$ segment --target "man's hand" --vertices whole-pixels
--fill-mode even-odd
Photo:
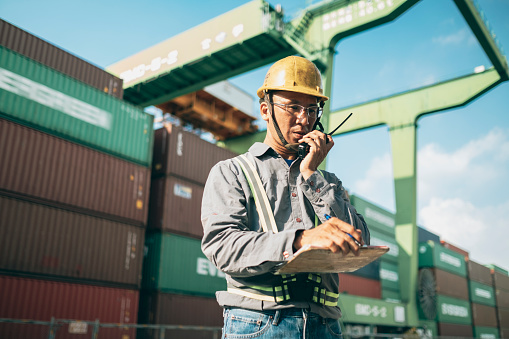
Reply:
[[[306,142],[310,147],[310,151],[304,158],[301,162],[300,167],[300,171],[306,181],[313,173],[314,173],[325,158],[332,147],[333,147],[334,143],[331,136],[325,134],[317,130],[315,130],[305,135],[298,143]]]
[[[344,255],[348,254],[351,250],[355,255],[359,255],[359,247],[347,233],[351,234],[359,243],[364,244],[361,234],[362,234],[361,230],[356,229],[351,225],[337,218],[333,217],[324,223],[310,230],[304,230],[298,233],[293,243],[294,249],[298,250],[305,245],[311,245],[329,249],[333,252],[342,251]]]

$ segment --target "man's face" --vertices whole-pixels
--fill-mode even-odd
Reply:
[[[311,106],[317,107],[317,101],[316,97],[294,92],[284,91],[279,91],[274,93],[272,97],[273,104],[274,115],[282,134],[288,143],[296,143],[305,135],[311,131],[316,119],[317,118],[309,118],[307,113],[305,110],[301,110],[296,114],[290,113],[287,106],[277,105],[282,104],[291,105],[295,104],[303,106],[307,108]],[[262,103],[262,118],[268,122],[269,122],[268,111],[266,105],[265,108],[266,114],[263,114],[264,108]]]

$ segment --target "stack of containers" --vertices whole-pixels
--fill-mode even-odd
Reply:
[[[486,337],[499,338],[499,331],[497,325],[495,292],[493,286],[493,282],[490,269],[470,259],[467,264],[467,268],[469,280],[469,293],[471,305],[474,336],[477,338],[484,338]]]
[[[439,335],[444,336],[464,336],[469,337],[473,335],[471,310],[467,277],[466,260],[464,255],[442,246],[432,241],[418,243],[419,257],[419,315],[421,319],[426,320],[436,321]]]
[[[169,124],[155,131],[154,154],[148,228],[145,244],[146,252],[144,263],[139,319],[144,323],[213,326],[222,327],[222,312],[215,299],[215,291],[226,289],[225,277],[201,252],[201,240],[203,233],[200,215],[204,186],[210,170],[217,162],[236,156],[236,154],[212,144],[178,126]],[[177,337],[197,336],[196,331],[180,332]],[[199,335],[207,336],[205,332]]]
[[[395,238],[395,215],[372,203],[355,195],[350,195],[351,202],[359,213],[363,215],[369,229],[372,246],[388,246],[391,250],[378,260],[357,271],[347,274],[340,274],[340,292],[362,296],[399,302],[401,300],[399,284],[399,247]]]
[[[496,299],[496,312],[500,337],[501,338],[509,338],[509,277],[507,271],[494,265],[491,265],[491,270],[493,285],[495,291]]]
[[[0,213],[2,220],[0,229],[0,318],[32,319],[50,322],[51,317],[115,323],[136,323],[141,279],[142,249],[147,218],[153,136],[153,118],[139,109],[97,89],[5,47],[0,45],[0,161]],[[48,327],[32,325],[17,325],[2,323],[0,327],[0,338],[42,337],[47,334]],[[35,49],[34,55],[63,55],[58,48],[49,44],[30,46],[31,36],[20,30],[10,30],[18,33],[13,41],[24,41],[26,50]],[[110,329],[99,332],[99,338],[134,338],[134,330]],[[96,67],[76,58],[69,66],[72,74],[77,68],[88,69]],[[74,327],[63,326],[58,331],[59,338],[73,336]],[[2,41],[6,41],[6,23],[2,22]],[[78,331],[90,334],[91,329],[81,326]]]

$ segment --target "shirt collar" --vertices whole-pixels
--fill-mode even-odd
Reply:
[[[249,152],[255,156],[255,157],[259,157],[265,154],[270,152],[271,155],[278,155],[270,146],[264,143],[259,142],[255,142],[249,149]]]

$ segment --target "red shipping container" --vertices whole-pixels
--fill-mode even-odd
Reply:
[[[343,293],[353,295],[366,297],[378,299],[381,299],[381,282],[378,280],[368,279],[363,277],[346,274],[339,273],[339,293]]]
[[[88,148],[0,118],[0,164],[3,164],[0,173],[0,190],[10,191],[43,199],[58,205],[79,209],[89,213],[109,215],[116,219],[125,220],[144,226],[147,222],[150,176],[149,169]]]
[[[439,294],[461,299],[465,300],[469,300],[468,280],[464,277],[436,268],[430,268],[434,275],[436,286],[436,292]]]
[[[456,252],[460,254],[468,259],[469,255],[469,252],[458,247],[454,245],[443,240],[440,241],[440,242],[442,246]]]
[[[137,324],[139,292],[135,290],[130,290],[41,280],[21,278],[0,275],[0,318],[26,319],[44,321],[50,321],[52,317],[56,319],[69,319],[87,321],[94,321],[98,319],[100,323]],[[0,338],[5,339],[36,338],[48,338],[49,327],[40,325],[0,323]],[[98,338],[109,339],[135,339],[135,329],[128,329],[100,328]],[[69,333],[69,325],[62,325],[56,332],[56,339],[62,339],[91,338],[92,326],[88,326],[86,335]]]
[[[152,180],[150,196],[150,204],[148,228],[156,229],[198,238],[203,237],[203,230],[201,222],[201,204],[204,186],[188,181],[171,176],[154,179]]]
[[[509,292],[509,276],[500,272],[492,270],[493,286],[497,289],[504,290]]]
[[[468,278],[473,281],[481,283],[489,286],[493,286],[493,281],[491,275],[490,269],[487,267],[471,260],[468,260],[467,263]]]
[[[495,307],[488,306],[475,303],[471,303],[471,307],[472,315],[473,323],[472,321],[473,326],[490,327],[497,327],[497,316]]]
[[[198,135],[188,132],[179,127],[168,124],[164,127],[155,131],[154,138],[153,169],[152,174],[156,176],[171,175],[180,177],[199,184],[204,185],[211,169],[214,165],[220,161],[235,157],[236,153],[220,147],[201,139]]]
[[[469,338],[473,337],[473,329],[471,325],[464,325],[458,324],[444,323],[438,322],[437,324],[439,336],[449,336],[458,338],[462,337],[463,338]]]
[[[119,285],[140,287],[145,229],[139,227],[68,211],[0,195],[0,269],[10,271],[22,272],[26,274],[49,275],[91,281],[107,282]]]

